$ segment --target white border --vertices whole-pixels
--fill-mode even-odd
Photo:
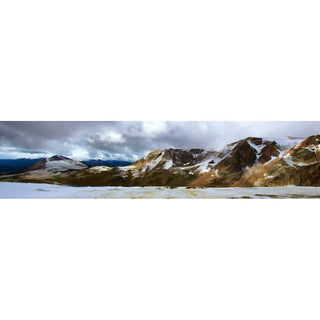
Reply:
[[[251,0],[241,1],[172,1],[151,2],[146,0],[113,2],[96,0],[91,3],[71,0],[48,3],[38,0],[7,2],[1,4],[0,18],[1,42],[0,58],[1,120],[215,120],[315,120],[319,106],[320,44],[318,40],[319,20],[319,2],[309,0],[304,3],[285,0],[274,0],[263,3]]]
[[[320,240],[318,211],[310,210],[316,201],[297,200],[293,202],[285,200],[273,201],[263,200],[193,200],[181,201],[177,200],[69,201],[36,200],[32,201],[0,201],[6,210],[0,214],[1,272],[0,296],[2,303],[0,313],[3,319],[172,319],[316,319],[319,314],[318,304],[320,283],[318,245]]]

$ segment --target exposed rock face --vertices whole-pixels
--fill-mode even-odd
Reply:
[[[274,141],[270,142],[269,142],[263,147],[258,155],[259,155],[258,161],[263,164],[269,161],[274,157],[278,157],[281,151],[281,149],[279,145]]]
[[[141,159],[130,165],[121,167],[112,167],[100,166],[89,168],[80,162],[61,156],[56,156],[46,159],[42,159],[29,169],[26,173],[0,177],[3,181],[13,181],[59,183],[83,186],[166,186],[175,187],[179,186],[198,187],[262,186],[283,186],[287,185],[314,186],[320,186],[320,134],[298,142],[292,147],[284,147],[275,140],[265,140],[261,138],[251,137],[229,144],[219,152],[200,149],[192,149],[188,150],[176,149],[154,150]],[[291,142],[287,138],[284,143]]]
[[[49,158],[48,157],[48,161],[71,161],[75,162],[75,160],[73,160],[64,156],[60,155],[55,155],[53,156]]]
[[[212,185],[225,186],[229,185],[240,178],[242,174],[246,167],[251,166],[256,162],[257,158],[257,152],[245,139],[237,144],[235,146],[230,154],[226,156],[216,165],[215,165],[214,169],[218,170],[219,174],[212,179],[208,185]]]
[[[199,161],[203,160],[204,156],[204,149],[192,149],[188,150],[174,149],[167,149],[165,153],[165,158],[168,160],[172,159],[173,163],[173,166],[176,167],[187,165],[193,165],[199,162]]]
[[[232,171],[241,171],[247,166],[251,166],[255,163],[256,159],[257,151],[249,145],[248,141],[244,140],[244,141],[239,142],[234,148],[231,153],[218,163],[216,167],[214,168],[220,169],[224,168],[225,170]]]

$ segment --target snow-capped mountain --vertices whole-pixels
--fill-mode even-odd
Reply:
[[[97,166],[89,168],[82,163],[62,156],[55,156],[47,159],[43,159],[34,165],[25,173],[2,177],[0,179],[6,181],[13,181],[58,183],[83,186],[164,186],[175,187],[179,186],[198,187],[262,186],[280,186],[292,184],[316,186],[320,185],[320,136],[312,136],[306,139],[297,138],[275,139],[266,139],[258,137],[250,137],[229,144],[220,151],[199,149],[184,150],[180,149],[172,149],[154,150],[141,159],[130,165],[117,167]]]
[[[80,170],[85,169],[88,167],[86,165],[78,161],[59,155],[56,155],[51,157],[42,159],[29,168],[27,171],[44,171],[59,172],[63,172],[71,170]]]

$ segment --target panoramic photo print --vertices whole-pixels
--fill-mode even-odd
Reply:
[[[93,121],[5,121],[0,123],[0,198],[48,198],[58,199],[63,198],[158,198],[162,199],[179,198],[210,198],[240,199],[271,198],[320,198],[320,122],[274,121],[238,122],[210,121],[103,121],[99,122]]]

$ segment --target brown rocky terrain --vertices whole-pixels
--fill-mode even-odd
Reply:
[[[262,149],[259,154],[258,162],[263,164],[271,160],[273,156],[274,157],[278,157],[281,151],[281,149],[279,145],[274,141],[267,143]]]
[[[304,140],[299,144],[291,148],[280,157],[276,158],[266,165],[262,167],[256,166],[251,172],[247,172],[243,179],[238,181],[238,185],[257,186],[284,186],[288,185],[307,186],[320,186],[320,135],[311,136]]]

